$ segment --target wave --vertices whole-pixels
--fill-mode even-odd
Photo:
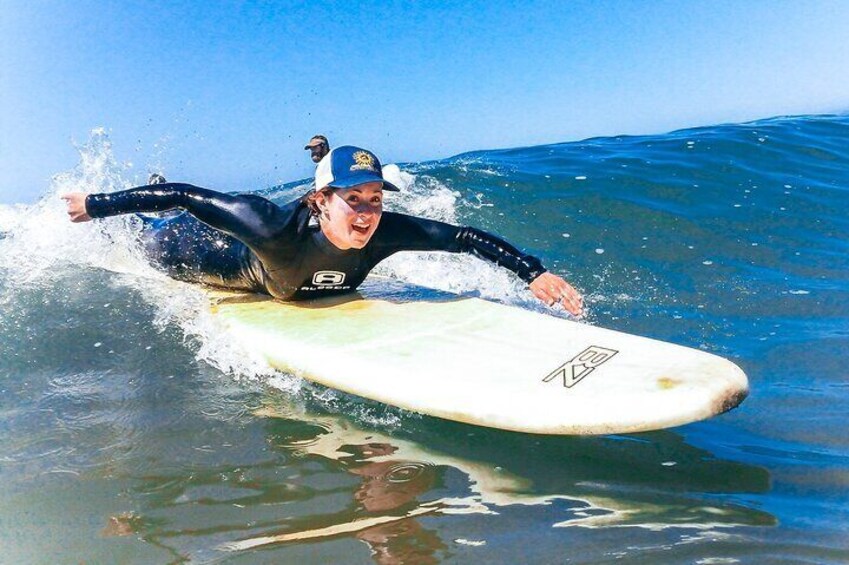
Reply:
[[[770,295],[798,301],[840,287],[846,276],[834,250],[849,251],[844,235],[849,226],[843,203],[847,182],[849,118],[842,116],[805,116],[683,130],[661,135],[603,138],[533,147],[472,152],[437,161],[386,166],[386,175],[403,190],[386,198],[387,209],[488,229],[543,259],[546,265],[586,291],[591,323],[620,323],[623,330],[639,330],[635,320],[653,318],[653,335],[715,350],[726,346],[716,337],[735,333],[735,316],[770,313],[776,309]],[[54,176],[48,190],[36,204],[0,207],[0,307],[11,308],[26,293],[38,292],[46,301],[69,291],[90,294],[85,277],[98,272],[112,289],[138,293],[153,312],[150,322],[159,329],[176,328],[184,337],[185,346],[197,358],[234,377],[258,380],[331,404],[343,398],[277,372],[233,347],[210,313],[206,294],[194,286],[175,282],[150,266],[139,251],[136,224],[130,216],[83,224],[70,224],[59,196],[70,191],[109,192],[131,187],[132,170],[115,158],[108,135],[99,128],[79,148],[78,166]],[[400,253],[378,266],[376,274],[459,294],[479,296],[525,308],[566,316],[535,301],[522,283],[502,269],[469,256],[427,253]],[[278,203],[286,202],[308,191],[308,179],[256,191]],[[729,293],[739,298],[737,311],[706,317],[712,294]],[[834,332],[834,328],[813,324],[806,331]],[[692,336],[674,328],[686,321]],[[812,314],[827,318],[829,312],[816,310]],[[399,413],[374,417],[397,419]]]

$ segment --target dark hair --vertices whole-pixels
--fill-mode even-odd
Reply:
[[[330,193],[334,190],[333,187],[327,186],[319,190],[311,190],[301,197],[301,202],[305,204],[310,211],[311,216],[319,217],[320,211],[316,202],[317,193],[325,193],[326,195]]]

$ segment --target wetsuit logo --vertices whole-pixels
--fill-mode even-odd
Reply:
[[[569,361],[555,370],[543,379],[543,382],[549,382],[562,375],[563,383],[563,387],[570,388],[587,376],[600,366],[618,353],[618,351],[598,346],[589,346]]]
[[[340,285],[345,282],[346,274],[342,272],[332,271],[319,271],[313,274],[312,284],[316,286],[331,286]]]
[[[355,162],[350,168],[351,171],[363,170],[375,171],[375,158],[370,152],[360,150],[362,151],[356,151],[352,156]]]

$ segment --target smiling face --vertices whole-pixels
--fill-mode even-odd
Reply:
[[[316,195],[316,203],[320,212],[319,218],[322,231],[331,243],[341,249],[362,249],[372,237],[379,223],[382,213],[383,197],[382,182],[372,182],[345,189],[337,189],[327,192],[321,192]]]

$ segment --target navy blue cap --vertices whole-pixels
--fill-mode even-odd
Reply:
[[[395,185],[384,179],[380,161],[372,152],[358,147],[350,146],[341,146],[333,149],[318,163],[315,174],[315,187],[317,191],[324,187],[347,188],[371,182],[382,182],[384,190],[393,191],[400,191]]]

